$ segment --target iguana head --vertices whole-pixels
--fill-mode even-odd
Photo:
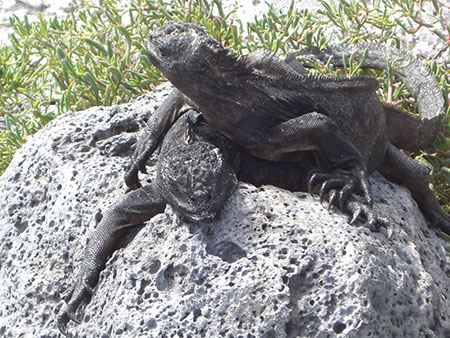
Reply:
[[[186,219],[192,221],[212,220],[222,209],[224,204],[234,191],[237,185],[237,179],[235,174],[216,147],[206,142],[200,142],[195,144],[181,144],[170,148],[158,162],[156,182],[166,201]]]
[[[202,92],[210,92],[216,95],[220,94],[213,88],[223,88],[223,84],[232,81],[237,77],[248,73],[244,58],[231,53],[216,40],[205,33],[203,29],[194,24],[177,22],[169,22],[153,31],[150,35],[148,45],[148,55],[150,60],[168,79],[172,83],[191,98],[195,97],[200,88]]]

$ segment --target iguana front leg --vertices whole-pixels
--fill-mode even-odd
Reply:
[[[147,185],[124,196],[120,199],[107,211],[94,231],[90,234],[80,270],[69,300],[57,320],[58,327],[63,334],[66,334],[66,326],[69,320],[78,321],[75,316],[78,307],[90,297],[93,289],[97,283],[100,273],[104,268],[107,260],[116,249],[118,241],[131,226],[142,223],[155,215],[164,211],[166,203],[161,197],[157,189],[152,185]]]
[[[370,206],[372,200],[367,179],[366,169],[359,152],[356,148],[345,136],[331,119],[320,113],[312,112],[287,121],[262,131],[255,131],[249,136],[250,141],[247,150],[252,154],[262,158],[276,161],[283,160],[297,161],[296,154],[303,151],[313,151],[316,155],[318,170],[311,175],[310,185],[320,184],[322,197],[332,190],[339,192],[332,198],[332,202],[336,201],[341,208],[345,208],[345,203],[350,194],[360,191],[366,202]]]
[[[162,140],[165,134],[171,126],[183,112],[182,109],[188,99],[180,92],[175,88],[171,93],[150,117],[136,144],[135,150],[132,156],[130,165],[125,175],[125,181],[127,185],[131,190],[135,190],[141,186],[139,182],[138,175],[139,171],[145,172],[145,167],[146,163]]]

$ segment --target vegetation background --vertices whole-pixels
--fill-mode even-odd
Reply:
[[[433,188],[440,202],[450,212],[450,148],[449,67],[450,25],[443,14],[450,12],[450,4],[435,0],[319,1],[323,7],[316,12],[296,11],[293,4],[285,13],[275,10],[272,5],[267,5],[267,12],[260,18],[244,23],[235,15],[235,10],[225,10],[219,0],[130,0],[126,6],[119,0],[85,1],[67,17],[44,19],[40,14],[38,22],[31,23],[27,17],[11,16],[9,23],[13,30],[10,45],[0,45],[0,174],[4,172],[17,149],[26,142],[27,136],[34,133],[60,114],[69,111],[82,111],[91,106],[120,104],[131,100],[153,88],[165,80],[149,61],[146,55],[145,44],[149,31],[169,20],[199,23],[210,34],[235,52],[245,54],[259,48],[267,48],[283,56],[305,47],[316,46],[321,48],[331,42],[323,27],[333,28],[333,43],[353,43],[364,41],[390,42],[397,46],[401,45],[399,36],[413,34],[420,29],[426,29],[441,40],[444,47],[425,61],[439,81],[446,103],[446,117],[441,131],[432,146],[412,155],[431,170]],[[409,111],[416,112],[414,102],[403,85],[395,76],[395,60],[391,60],[391,66],[386,72],[362,70],[359,64],[350,59],[348,67],[335,70],[331,64],[314,64],[310,71],[316,74],[335,74],[341,76],[371,75],[377,77],[380,82],[378,93],[381,100],[398,104]]]

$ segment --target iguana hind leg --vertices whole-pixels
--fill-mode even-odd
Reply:
[[[439,204],[433,192],[429,187],[429,176],[428,169],[418,162],[405,154],[391,144],[388,144],[385,159],[379,171],[390,180],[403,184],[410,190],[420,209],[430,223],[445,233],[450,234],[450,218]]]
[[[116,249],[119,239],[123,237],[125,232],[133,225],[140,224],[159,213],[163,212],[166,204],[157,189],[152,185],[147,185],[137,190],[130,192],[118,200],[109,210],[105,212],[101,221],[90,235],[85,251],[82,264],[77,279],[76,283],[71,293],[71,296],[62,312],[58,317],[57,321],[60,331],[66,335],[66,324],[71,320],[77,321],[75,315],[78,308],[81,304],[89,299],[98,280],[100,272],[104,269],[107,260]]]

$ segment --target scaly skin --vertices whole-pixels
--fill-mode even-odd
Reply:
[[[398,155],[398,150],[388,142],[388,127],[385,114],[389,114],[389,110],[380,103],[375,94],[376,82],[373,78],[359,78],[347,79],[305,76],[270,52],[262,50],[253,53],[246,57],[233,55],[218,42],[209,36],[199,26],[182,23],[168,23],[150,34],[148,47],[149,59],[201,112],[208,123],[253,156],[273,161],[286,160],[297,162],[305,161],[306,153],[314,153],[315,161],[309,163],[319,168],[311,178],[314,183],[322,184],[322,196],[330,190],[340,206],[345,206],[345,199],[360,190],[369,207],[372,202],[366,176],[375,170],[387,173],[390,178],[408,186],[431,224],[448,233],[450,226],[450,218],[438,204],[432,192],[426,185],[416,181],[428,182],[429,178],[425,168],[418,163]],[[414,91],[422,101],[428,92],[436,96],[439,90],[432,83],[430,88]],[[409,63],[410,83],[421,87],[420,71],[413,72]],[[132,169],[126,174],[130,182],[137,181],[137,171]],[[436,99],[437,107],[441,107],[441,101]],[[437,112],[438,120],[442,112]]]
[[[382,70],[386,70],[388,60],[396,75],[400,78],[417,103],[417,107],[420,115],[413,115],[392,105],[384,104],[388,128],[388,138],[391,143],[398,147],[412,151],[423,148],[431,144],[440,128],[443,119],[445,115],[443,95],[435,77],[427,67],[416,59],[402,50],[395,47],[389,47],[373,42],[350,45],[329,46],[321,50],[315,48],[303,49],[288,56],[286,62],[293,65],[299,55],[304,58],[317,59],[325,63],[330,61],[334,66],[343,67],[344,61],[352,59],[358,62],[364,61],[361,67]],[[302,68],[296,67],[300,72],[304,72]]]

